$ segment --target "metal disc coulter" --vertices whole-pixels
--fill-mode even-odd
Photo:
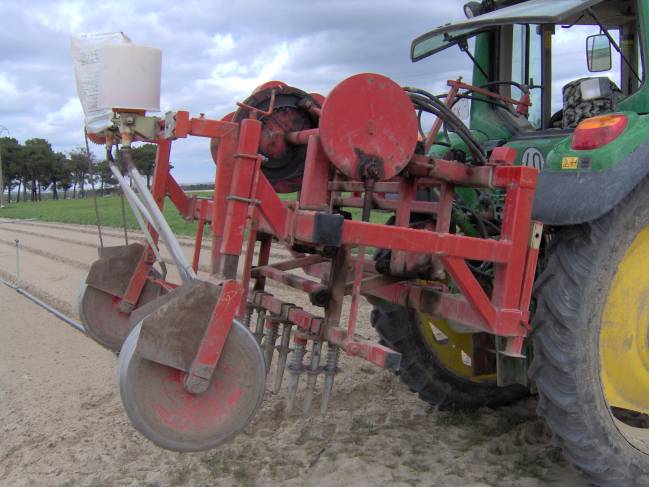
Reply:
[[[170,450],[186,452],[204,450],[217,447],[239,432],[249,423],[262,402],[265,386],[265,368],[262,353],[252,334],[236,320],[232,325],[221,355],[218,365],[206,390],[199,394],[193,394],[184,389],[184,371],[141,358],[136,352],[142,325],[137,325],[130,333],[122,348],[118,363],[119,392],[125,409],[134,426],[145,436],[157,445]]]

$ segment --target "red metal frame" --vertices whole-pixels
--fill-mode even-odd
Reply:
[[[187,112],[177,112],[169,139],[159,139],[152,193],[161,208],[166,194],[186,219],[199,220],[192,267],[197,271],[205,222],[212,224],[212,276],[224,283],[222,295],[188,378],[205,377],[216,364],[233,316],[245,319],[248,306],[264,310],[279,321],[295,324],[303,339],[325,340],[382,367],[396,367],[395,352],[383,346],[362,339],[354,334],[355,316],[353,308],[346,329],[340,325],[344,295],[351,295],[355,307],[361,295],[373,296],[454,321],[478,331],[509,338],[507,352],[518,355],[529,329],[529,307],[538,251],[532,230],[539,234],[541,228],[530,220],[537,177],[536,169],[510,165],[515,155],[510,149],[495,151],[488,166],[472,166],[455,161],[437,160],[415,154],[403,174],[374,184],[371,197],[372,209],[395,211],[396,218],[393,226],[347,219],[342,222],[338,244],[328,249],[316,238],[319,216],[342,206],[363,207],[364,200],[358,193],[368,191],[366,182],[351,180],[340,173],[324,152],[317,129],[291,134],[292,143],[307,145],[303,184],[298,201],[282,201],[260,169],[263,159],[259,147],[262,125],[255,112],[239,123],[190,117]],[[499,238],[477,238],[450,233],[451,211],[456,186],[498,188],[506,193],[502,229]],[[215,193],[211,200],[198,200],[187,196],[168,171],[171,140],[188,136],[211,137],[216,155]],[[350,253],[351,248],[368,246],[392,250],[390,266],[393,276],[404,273],[419,255],[429,255],[440,263],[458,291],[451,292],[445,283],[423,284],[415,280],[377,274],[372,263]],[[320,318],[264,292],[268,278],[304,291],[326,309]],[[154,259],[150,250],[143,258],[123,300],[135,305]],[[466,264],[468,260],[494,262],[495,274],[492,293],[488,294]],[[268,264],[272,238],[289,249],[294,256],[280,263]],[[409,227],[412,212],[434,215],[434,224],[418,228]],[[439,196],[435,202],[416,201],[417,189],[436,188]],[[289,272],[298,268],[325,281],[320,283]],[[321,254],[308,257],[292,250],[295,245]],[[245,253],[242,281],[236,281],[239,258]],[[454,81],[447,104],[465,85]],[[261,244],[256,268],[253,264],[253,254],[258,240]],[[386,193],[398,193],[398,199],[387,198]],[[358,194],[351,197],[342,194],[349,191]],[[251,294],[249,279],[255,281]]]

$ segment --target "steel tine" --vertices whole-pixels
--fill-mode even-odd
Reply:
[[[255,330],[254,335],[258,343],[260,344],[263,336],[264,326],[266,311],[263,309],[259,309],[257,314],[257,318]]]
[[[250,329],[251,322],[254,309],[249,303],[246,307],[246,311],[244,317],[243,324],[246,328]]]
[[[271,317],[267,317],[264,326],[264,331],[263,342],[261,346],[264,356],[267,374],[270,369],[275,348],[275,344],[277,337],[279,324],[277,320]]]
[[[303,409],[304,415],[308,416],[310,412],[317,381],[317,377],[320,372],[320,362],[322,346],[321,340],[313,343],[311,354],[309,369],[307,371],[307,381]]]
[[[288,367],[289,371],[289,375],[287,383],[288,392],[287,411],[290,414],[293,410],[299,383],[299,379],[303,369],[303,360],[305,353],[306,340],[301,338],[296,335],[294,338],[294,348],[291,362]]]
[[[286,366],[289,349],[290,340],[292,324],[290,323],[284,323],[282,329],[282,335],[280,343],[274,388],[274,393],[278,393],[281,387]]]
[[[331,343],[328,343],[326,364],[324,368],[324,373],[325,375],[323,393],[321,405],[321,414],[324,415],[326,414],[332,393],[335,374],[337,373],[338,368],[339,348]]]

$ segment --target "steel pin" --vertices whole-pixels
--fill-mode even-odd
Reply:
[[[288,367],[289,371],[289,375],[287,383],[288,392],[287,413],[291,413],[293,409],[299,383],[299,379],[303,369],[303,360],[305,353],[305,349],[306,341],[298,336],[294,336],[294,348],[291,362]]]
[[[321,414],[325,416],[330,401],[333,388],[334,378],[338,368],[339,348],[331,343],[328,343],[326,364],[324,370],[325,377],[321,407]]]
[[[274,388],[274,393],[278,393],[282,385],[284,372],[286,367],[287,358],[289,351],[289,347],[292,324],[290,323],[284,323],[282,327],[282,335],[280,343],[276,373]]]
[[[248,329],[250,329],[250,326],[254,309],[251,305],[247,305],[249,306],[246,306],[246,312],[244,316],[243,323],[244,326]]]
[[[266,310],[260,309],[257,314],[257,318],[255,330],[254,335],[257,341],[260,345],[263,337],[263,335],[265,318]]]
[[[266,367],[267,374],[270,369],[275,348],[275,343],[277,338],[279,323],[271,317],[265,319],[263,341],[261,346],[264,356]]]
[[[317,377],[320,372],[319,368],[321,355],[322,345],[321,341],[313,342],[311,353],[311,357],[309,369],[307,371],[307,380],[303,410],[305,416],[308,416],[311,409],[315,388],[317,381]]]

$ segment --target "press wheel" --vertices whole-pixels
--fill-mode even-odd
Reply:
[[[121,299],[89,285],[84,282],[81,286],[78,299],[78,310],[80,319],[88,336],[103,346],[114,351],[119,351],[131,328],[130,314],[121,312],[119,306]],[[139,307],[159,297],[164,291],[160,285],[147,280],[137,305]]]
[[[118,376],[120,395],[126,411],[135,428],[154,443],[163,448],[184,452],[205,450],[217,447],[235,435],[249,424],[262,401],[265,388],[265,368],[262,353],[252,334],[242,324],[234,321],[219,361],[207,391],[196,395],[188,393],[183,386],[184,372],[142,358],[135,352],[142,324],[138,324],[130,333],[123,345],[118,362]]]

